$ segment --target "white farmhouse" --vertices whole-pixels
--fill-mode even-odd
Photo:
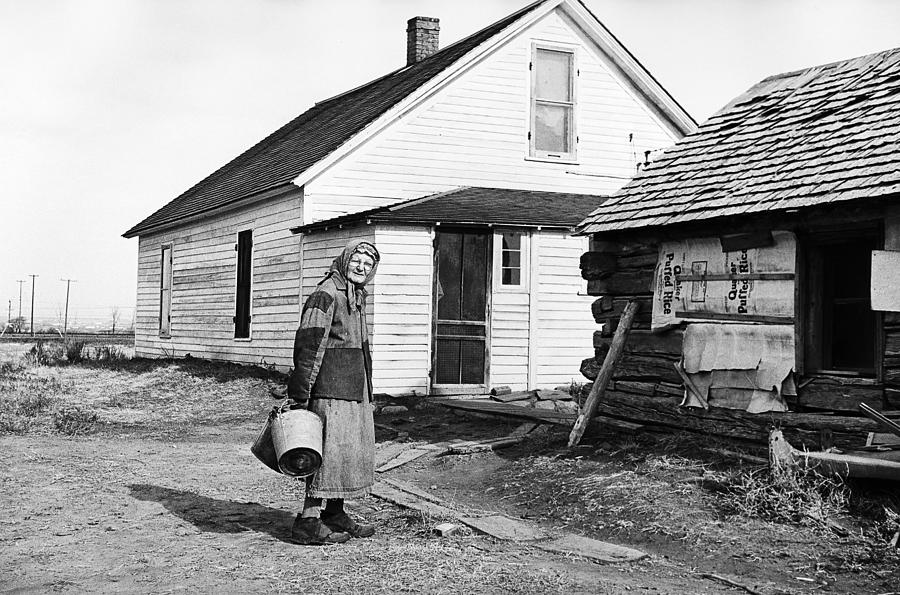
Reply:
[[[147,357],[192,356],[290,368],[293,336],[302,304],[349,237],[369,237],[378,247],[383,257],[369,299],[375,392],[398,394],[484,391],[497,384],[523,388],[555,386],[579,377],[580,353],[595,329],[578,264],[587,239],[566,233],[634,174],[645,153],[669,146],[696,127],[693,120],[582,3],[575,0],[541,0],[438,52],[438,20],[419,16],[409,21],[407,65],[381,78],[317,104],[124,233],[139,238],[136,353]]]

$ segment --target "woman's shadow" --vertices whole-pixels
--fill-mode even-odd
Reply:
[[[200,531],[222,533],[237,533],[248,531],[266,533],[283,542],[291,543],[290,531],[295,515],[281,510],[272,508],[253,502],[239,502],[215,499],[185,491],[147,484],[130,484],[129,488],[132,496],[139,500],[159,502],[172,513],[197,527]]]

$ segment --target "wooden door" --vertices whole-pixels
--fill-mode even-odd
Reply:
[[[440,231],[435,236],[435,309],[432,381],[433,385],[485,385],[486,381],[490,273],[491,235],[469,231]]]

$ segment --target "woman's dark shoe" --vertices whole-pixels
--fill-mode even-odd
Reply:
[[[351,535],[346,532],[338,531],[330,529],[320,518],[298,516],[295,520],[291,532],[291,540],[301,545],[320,545],[344,543],[350,539]]]
[[[375,525],[358,523],[344,512],[330,514],[327,512],[322,512],[321,519],[327,527],[333,530],[347,534],[355,538],[362,538],[371,537],[375,532]]]

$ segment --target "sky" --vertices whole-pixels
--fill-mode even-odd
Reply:
[[[123,232],[313,104],[405,65],[406,20],[414,16],[439,17],[442,48],[525,6],[529,0],[105,0],[0,0],[0,323],[19,313],[19,283],[22,279],[22,314],[30,316],[31,274],[35,274],[35,320],[61,323],[66,299],[66,279],[71,279],[69,324],[110,324],[114,307],[120,311],[120,324],[130,324],[135,302],[137,239],[122,239]],[[589,8],[699,123],[765,76],[900,46],[900,1],[886,0],[584,0]]]

